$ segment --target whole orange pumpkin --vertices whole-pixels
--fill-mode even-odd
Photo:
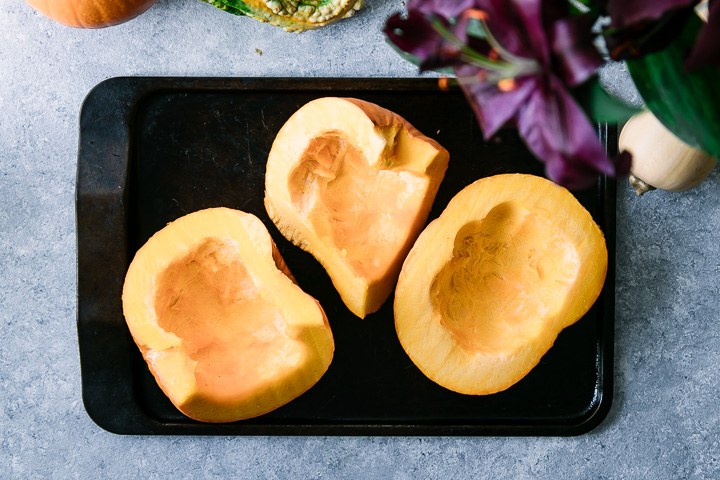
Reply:
[[[157,0],[25,0],[29,5],[46,16],[65,25],[78,28],[101,28],[116,25],[132,19],[147,11]]]

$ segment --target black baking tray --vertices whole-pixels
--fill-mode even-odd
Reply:
[[[615,183],[602,177],[595,187],[574,193],[606,234],[610,264],[605,287],[598,301],[582,319],[559,334],[554,346],[526,377],[506,391],[488,396],[466,396],[444,389],[424,377],[405,354],[395,334],[391,299],[377,312],[361,320],[347,310],[322,267],[311,256],[288,242],[270,221],[263,205],[265,162],[275,134],[292,113],[308,101],[323,96],[350,96],[374,102],[399,114],[449,150],[452,159],[428,220],[436,218],[456,193],[478,178],[500,173],[519,172],[543,175],[543,166],[530,154],[514,129],[503,130],[485,142],[473,113],[460,90],[440,91],[436,79],[167,78],[128,78],[107,79],[89,92],[81,111],[76,205],[78,241],[78,330],[84,404],[90,417],[103,429],[120,434],[284,435],[577,435],[591,430],[601,422],[609,410],[612,394],[614,299]],[[252,212],[264,222],[301,287],[319,301],[329,317],[337,348],[330,369],[312,389],[286,405],[259,418],[224,424],[194,422],[177,411],[156,384],[129,333],[122,314],[121,295],[125,272],[136,250],[156,231],[184,214],[218,205]],[[616,143],[616,128],[598,125],[598,134],[610,151]]]

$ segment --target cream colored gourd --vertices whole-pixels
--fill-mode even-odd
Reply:
[[[709,174],[717,163],[715,159],[704,152],[689,146],[680,140],[671,132],[649,111],[644,111],[632,117],[622,129],[619,140],[619,151],[627,150],[633,155],[630,179],[630,183],[639,196],[650,190],[659,189],[676,192],[688,190],[700,184]]]

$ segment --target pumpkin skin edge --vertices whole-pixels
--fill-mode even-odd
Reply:
[[[146,12],[158,0],[126,0],[114,2],[109,0],[25,0],[27,4],[40,13],[49,18],[64,25],[75,28],[95,29],[113,26],[129,21]]]

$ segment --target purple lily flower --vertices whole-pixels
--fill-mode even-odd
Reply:
[[[663,49],[680,31],[687,15],[692,15],[698,0],[597,0],[612,19],[611,27],[614,32],[606,36],[611,52],[611,56],[615,59],[632,58]],[[720,66],[720,0],[709,0],[707,4],[708,10],[707,23],[701,30],[694,46],[685,63],[686,69],[691,70],[707,65]],[[659,23],[665,25],[658,28]]]
[[[478,118],[485,137],[489,138],[504,124],[515,124],[531,151],[545,162],[548,177],[565,186],[576,189],[590,187],[600,174],[623,175],[629,171],[629,159],[624,155],[613,161],[609,159],[585,113],[568,92],[568,87],[578,85],[589,78],[603,62],[592,42],[589,19],[582,16],[566,16],[567,1],[562,0],[410,0],[407,19],[396,15],[389,19],[384,32],[393,43],[435,65],[444,63],[453,67],[459,82]],[[429,25],[436,32],[427,36],[424,42],[403,42],[407,40],[406,31],[426,30]],[[482,22],[486,35],[478,37],[467,34],[466,23],[470,17]]]
[[[599,2],[605,4],[605,8],[612,20],[611,26],[620,28],[658,19],[664,14],[670,10],[685,7],[696,4],[697,0],[636,0],[632,1],[622,0],[604,0]]]

